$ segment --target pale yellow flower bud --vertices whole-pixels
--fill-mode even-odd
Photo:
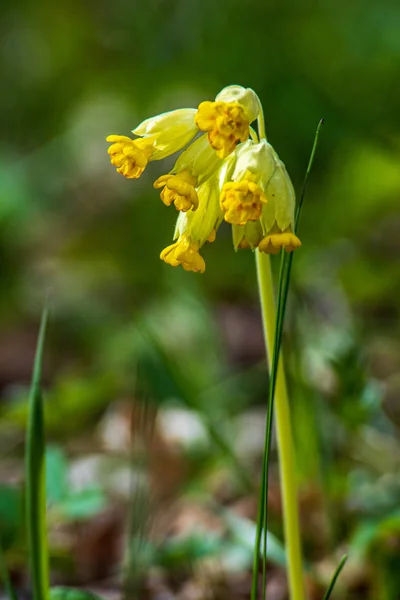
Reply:
[[[265,140],[261,140],[258,144],[250,140],[245,143],[238,146],[236,152],[237,160],[231,177],[233,181],[240,181],[245,175],[247,171],[251,172],[264,191],[274,172],[276,164],[276,155],[271,145]]]
[[[197,186],[205,181],[221,167],[223,160],[218,157],[209,144],[207,135],[202,135],[186,148],[178,158],[172,171],[174,173],[178,173],[182,170],[189,170],[191,174],[197,178]]]
[[[192,211],[180,214],[177,221],[175,232],[175,239],[179,236],[186,234],[201,247],[208,239],[212,235],[213,230],[217,230],[223,218],[222,212],[219,205],[219,200],[220,190],[218,182],[218,174],[216,174],[201,185],[197,190],[199,201],[199,205],[196,211]]]
[[[291,251],[301,246],[301,242],[294,232],[295,194],[292,183],[284,165],[275,154],[276,160],[276,167],[266,189],[268,204],[263,207],[260,221],[264,232],[264,238],[259,245],[259,250],[268,253],[277,254],[283,247],[287,251]]]
[[[259,221],[248,221],[244,226],[232,225],[233,242],[235,249],[250,249],[254,250],[259,244],[263,237],[262,227]]]
[[[107,141],[114,144],[108,149],[112,164],[117,167],[117,171],[129,178],[138,178],[150,161],[162,159],[180,150],[191,141],[198,131],[194,118],[196,109],[180,109],[152,117],[144,121],[132,132],[141,137],[134,140],[126,136],[112,135],[107,137]]]
[[[179,110],[170,111],[145,120],[137,127],[132,132],[136,135],[153,140],[153,149],[152,160],[160,160],[180,150],[192,140],[198,131],[198,128],[195,122],[196,109],[177,109]]]
[[[251,123],[256,119],[260,111],[261,104],[257,94],[251,88],[247,88],[237,85],[231,85],[222,89],[215,98],[216,102],[221,102],[232,103],[237,102],[243,109],[247,120]]]

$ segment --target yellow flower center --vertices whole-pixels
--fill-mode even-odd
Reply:
[[[221,158],[227,157],[235,148],[238,142],[243,142],[247,140],[249,135],[249,121],[246,116],[243,107],[237,102],[215,102],[205,101],[199,105],[197,113],[195,117],[195,121],[200,130],[208,132],[208,136],[211,146],[217,151],[217,155]]]
[[[205,262],[201,255],[199,254],[197,245],[187,236],[183,234],[177,242],[169,246],[162,251],[160,255],[161,260],[174,267],[181,265],[187,271],[191,271],[203,273],[206,267]]]
[[[153,152],[153,144],[150,139],[142,138],[134,140],[126,136],[114,135],[109,135],[105,141],[112,143],[108,150],[112,164],[116,167],[118,172],[128,178],[139,178],[143,172],[147,165]]]
[[[154,183],[154,188],[159,188],[163,187],[160,196],[165,205],[170,206],[173,202],[176,208],[176,209],[185,212],[191,209],[196,210],[198,206],[198,198],[195,186],[197,183],[197,178],[191,174],[187,168],[175,175],[169,174],[159,177]]]
[[[259,250],[267,254],[278,254],[283,247],[286,252],[290,252],[300,247],[301,243],[300,239],[292,232],[286,231],[287,232],[276,233],[270,234],[263,238],[258,247]]]
[[[254,182],[246,179],[238,182],[229,182],[224,184],[222,190],[220,197],[220,202],[221,208],[225,213],[224,217],[226,222],[236,225],[244,225],[249,221],[256,221],[261,217],[262,204],[267,204],[267,199],[262,189]]]

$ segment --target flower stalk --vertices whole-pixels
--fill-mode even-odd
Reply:
[[[282,359],[278,363],[274,404],[277,441],[280,467],[285,541],[288,568],[288,580],[291,600],[305,600],[305,595],[302,568],[302,559],[298,510],[295,459],[288,397]],[[269,366],[271,370],[275,339],[275,324],[276,316],[270,260],[269,256],[256,250],[256,264],[264,334]],[[265,454],[260,491],[260,509],[259,513],[258,534],[256,542],[254,566],[257,570],[254,574],[252,600],[256,598],[259,560],[261,536],[263,529],[266,537],[267,513],[267,500],[268,458]],[[265,589],[265,568],[263,568],[263,594]],[[263,549],[264,557],[266,550],[266,538],[264,538]]]
[[[293,253],[282,255],[277,304],[277,315],[274,321],[274,302],[270,261],[257,251],[256,260],[265,339],[270,367],[270,376],[269,397],[261,484],[254,561],[252,590],[251,599],[255,600],[257,596],[261,535],[264,530],[263,545],[263,599],[265,598],[266,588],[267,503],[268,491],[268,472],[274,402],[276,396],[276,414],[278,449],[280,458],[285,537],[287,553],[290,597],[297,600],[304,599],[304,588],[302,572],[301,548],[296,496],[297,492],[296,485],[294,452],[290,422],[290,413],[280,352],[283,322],[288,292]],[[319,134],[323,123],[322,118],[317,128],[311,153],[295,218],[294,232],[296,233],[302,206],[319,138]]]

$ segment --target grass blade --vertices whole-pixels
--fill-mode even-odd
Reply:
[[[289,287],[293,253],[286,253],[282,251],[278,290],[276,319],[275,326],[274,348],[271,367],[269,386],[265,441],[258,511],[258,520],[256,541],[253,566],[253,577],[251,599],[255,600],[257,595],[260,554],[263,558],[262,583],[262,597],[265,598],[266,586],[267,522],[268,514],[267,499],[268,495],[269,461],[272,434],[273,412],[276,382],[279,360],[284,318]],[[299,219],[318,142],[320,131],[324,121],[321,119],[317,127],[310,157],[304,180],[301,194],[295,217],[295,231],[296,233]]]
[[[340,562],[333,575],[329,586],[324,596],[324,600],[329,600],[330,597],[335,585],[338,578],[349,556],[345,555],[344,554]]]
[[[49,591],[48,558],[46,527],[46,498],[45,475],[45,435],[43,403],[41,389],[41,382],[42,360],[45,336],[48,317],[48,310],[47,305],[43,311],[36,349],[30,394],[26,449],[26,480],[27,524],[29,547],[29,558],[31,570],[33,596],[34,600],[47,600]]]

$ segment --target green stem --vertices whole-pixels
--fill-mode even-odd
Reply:
[[[291,600],[305,600],[305,595],[303,579],[299,521],[297,502],[297,487],[294,451],[288,398],[282,360],[280,360],[278,367],[275,396],[276,424],[277,442],[280,461],[281,480],[285,541],[288,565],[288,576],[290,595]],[[275,336],[275,305],[270,260],[269,256],[257,251],[256,256],[259,290],[262,312],[263,325],[269,364],[271,368]],[[263,501],[261,505],[262,520],[265,530],[266,522],[266,505],[267,499],[262,491]],[[265,456],[266,463],[263,468],[263,473],[261,485],[264,489],[268,474],[268,460]],[[257,548],[257,555],[259,553],[261,534],[260,530]]]
[[[260,140],[264,139],[267,140],[266,136],[265,119],[263,109],[260,101],[260,110],[257,119],[258,132],[259,138]]]

